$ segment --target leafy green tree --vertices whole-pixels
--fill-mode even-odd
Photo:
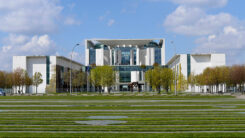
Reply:
[[[204,84],[205,86],[205,79],[203,73],[201,74],[195,75],[196,85],[199,86],[200,92],[201,90],[201,88]]]
[[[238,87],[236,86],[239,85],[239,89],[240,93],[242,90],[242,86],[244,83],[244,73],[245,75],[244,67],[240,65],[235,65],[231,67],[231,70],[230,74],[231,72],[230,78],[231,76],[231,82],[234,87]]]
[[[145,76],[146,69],[146,65],[144,64],[143,63],[140,67],[142,70],[142,72],[140,71],[139,73],[143,73],[142,76]],[[144,88],[146,91],[146,81],[144,81]]]
[[[151,70],[146,71],[145,77],[146,81],[148,84],[148,85],[152,86],[152,88],[158,91],[159,94],[161,90],[161,85],[168,93],[168,91],[170,87],[173,82],[173,71],[171,69],[158,67],[154,67],[154,69],[149,69]]]
[[[57,89],[56,91],[57,86],[56,83],[57,78],[56,71],[56,66],[52,66],[52,70],[54,73],[53,72],[50,80],[50,83],[46,86],[46,90],[44,90],[48,93],[56,93]]]
[[[188,81],[188,85],[192,86],[191,87],[191,90],[197,83],[197,81],[194,73],[193,72],[188,76],[188,80],[186,81]]]
[[[86,85],[86,73],[84,72],[75,70],[74,72],[73,70],[73,78],[72,82],[73,86],[75,86],[76,88],[80,87],[79,88],[83,86],[85,83]]]
[[[164,89],[168,92],[171,86],[171,84],[173,84],[174,77],[173,72],[171,69],[167,68],[162,68],[160,73],[161,75],[161,84]]]
[[[207,68],[204,70],[202,75],[203,79],[202,82],[203,80],[204,85],[205,85],[209,86],[210,90],[210,92],[214,92],[213,91],[212,87],[213,89],[212,84],[213,86],[212,77],[212,72],[211,68],[207,67],[209,68]]]
[[[115,72],[112,67],[108,66],[102,66],[98,68],[101,68],[101,77],[102,81],[101,79],[101,84],[103,87],[107,87],[109,93],[110,93],[110,89],[112,85],[113,86],[115,82]]]
[[[210,74],[211,73],[210,77],[211,81],[211,84],[215,86],[216,88],[216,92],[220,91],[219,90],[219,85],[222,81],[222,72],[221,67],[216,67],[214,68],[209,68],[211,69],[210,72],[211,70]]]
[[[91,82],[94,86],[95,87],[100,90],[98,91],[101,92],[101,71],[99,67],[100,66],[93,68],[90,73],[90,76]]]
[[[183,76],[182,71],[181,64],[179,64],[179,70],[177,78],[177,91],[183,91],[187,89],[187,79],[186,81],[184,74]]]
[[[13,73],[11,72],[9,72],[5,74],[5,88],[9,88],[9,89],[13,87],[13,82],[14,84],[13,77]]]
[[[161,70],[161,68],[159,67],[154,67],[154,69],[152,71],[152,76],[153,74],[152,81],[152,88],[158,91],[159,94],[161,90],[162,81]]]
[[[36,95],[37,93],[37,89],[39,85],[43,82],[42,75],[40,72],[35,72],[34,76],[33,77],[33,84],[35,85],[36,89]]]
[[[24,83],[26,87],[26,91],[28,91],[30,86],[32,85],[32,78],[30,77],[29,76],[27,72],[28,71],[25,71],[24,82]]]
[[[5,86],[5,72],[1,71],[0,72],[0,88],[4,88]]]
[[[22,92],[23,94],[23,87],[25,84],[25,70],[20,68],[18,68],[14,71],[13,75],[14,85],[16,87],[19,94]]]
[[[147,82],[149,86],[152,86],[153,82],[153,72],[152,74],[153,70],[154,69],[148,69],[150,70],[146,71],[145,76],[145,82]]]
[[[98,66],[96,67],[91,70],[90,77],[92,84],[96,87],[100,89],[101,92],[101,87],[102,87],[106,88],[105,87],[109,88],[109,92],[110,92],[110,88],[113,84],[114,86],[115,80],[115,73],[112,67],[108,66]]]

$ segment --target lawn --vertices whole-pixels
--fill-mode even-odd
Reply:
[[[78,96],[61,96],[57,95],[51,96],[12,96],[0,97],[0,137],[133,137],[131,138],[140,137],[244,137],[245,133],[245,100],[235,98],[231,96],[224,96],[220,95],[210,96],[200,96],[196,95],[190,96],[179,96],[157,95],[150,96],[128,95],[108,95],[104,96],[95,94],[94,96],[76,95]]]

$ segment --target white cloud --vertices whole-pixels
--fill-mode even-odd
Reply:
[[[72,53],[73,52],[69,52],[68,56],[67,54],[66,57],[70,59],[71,58],[71,54],[72,54],[72,59],[80,63],[84,64],[85,62],[85,54],[84,53],[85,49],[85,45],[82,43],[74,49],[73,54]]]
[[[170,0],[173,2],[177,4],[192,6],[199,7],[205,7],[210,8],[210,7],[214,8],[221,7],[225,6],[227,4],[227,0]]]
[[[136,13],[137,10],[139,6],[139,3],[136,1],[132,1],[134,2],[124,5],[122,9],[121,10],[122,15],[123,14],[128,13],[126,14],[131,14]]]
[[[85,57],[82,51],[80,52],[73,52],[72,56],[72,60],[74,60],[80,63],[84,63],[85,61]],[[71,53],[70,51],[69,56],[66,57],[70,59],[71,57]]]
[[[10,70],[12,66],[12,56],[16,56],[39,55],[48,55],[55,54],[56,52],[56,47],[54,42],[50,39],[48,35],[42,35],[40,36],[36,35],[32,37],[25,36],[21,35],[9,35],[8,38],[5,38],[4,43],[5,43],[4,46],[1,47],[0,52],[0,61],[2,65],[1,67],[0,65],[0,70]]]
[[[114,19],[110,19],[107,24],[109,27],[113,25],[115,22],[115,20]]]
[[[213,15],[207,14],[206,15],[205,11],[200,8],[196,7],[188,7],[180,5],[172,14],[168,15],[164,22],[164,26],[169,30],[179,34],[190,35],[207,35],[215,33],[222,29],[223,29],[224,26],[231,25],[235,24],[235,23],[237,19],[227,13],[221,13]]]
[[[81,22],[77,20],[72,17],[67,17],[64,22],[65,25],[80,25],[81,23]]]
[[[232,64],[245,63],[245,60],[241,58],[244,54],[245,52],[245,40],[244,42],[245,34],[245,30],[240,30],[235,33],[232,31],[236,30],[238,30],[233,27],[231,28],[233,28],[231,32],[227,33],[222,32],[218,33],[216,37],[212,39],[209,39],[209,37],[203,37],[196,40],[196,45],[197,43],[198,47],[196,47],[194,51],[200,53],[211,52],[226,53],[227,57],[227,62],[228,64]],[[230,26],[226,26],[228,27],[224,27],[224,31],[225,30],[228,28],[230,28]]]
[[[99,16],[99,21],[104,21],[110,13],[110,11],[106,11],[103,15]]]
[[[207,10],[211,7],[213,8],[222,7],[227,4],[227,0],[172,0],[175,4],[180,4],[172,13],[167,16],[164,22],[164,26],[168,30],[175,33],[185,35],[197,36],[200,37],[196,39],[195,43],[197,46],[194,50],[194,52],[203,53],[211,52],[214,53],[225,53],[227,57],[227,63],[230,64],[240,63],[244,63],[244,57],[242,56],[245,52],[245,40],[244,42],[245,34],[245,29],[244,22],[231,15],[232,14],[222,12],[214,14],[208,14]]]
[[[224,27],[224,32],[226,35],[229,34],[237,34],[237,29],[231,26],[228,26]]]
[[[5,32],[16,33],[37,34],[48,33],[52,32],[56,30],[56,23],[59,18],[61,12],[63,8],[63,7],[59,6],[57,0],[0,0],[0,30]]]
[[[209,35],[208,38],[209,42],[210,41],[216,38],[216,35]]]
[[[76,5],[75,3],[70,3],[69,5],[68,3],[68,7],[71,11]]]

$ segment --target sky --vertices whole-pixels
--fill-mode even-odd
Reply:
[[[226,53],[226,65],[241,64],[245,64],[245,1],[243,0],[0,0],[0,70],[12,71],[12,56],[37,55],[56,55],[70,57],[73,46],[79,42],[80,46],[76,48],[73,54],[74,59],[79,62],[84,63],[85,59],[84,44],[85,39],[101,38],[106,39],[133,39],[156,38],[165,38],[166,42],[166,63],[174,54],[174,47],[176,47],[176,52],[180,54],[195,53]]]

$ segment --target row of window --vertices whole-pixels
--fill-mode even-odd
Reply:
[[[131,52],[132,48],[120,48],[121,54],[121,64],[119,65],[130,65],[130,50]],[[91,65],[96,63],[96,50],[94,49],[89,49],[89,64]],[[155,63],[159,63],[157,64],[161,65],[161,48],[155,48]],[[118,53],[118,51],[117,49],[112,51],[112,65],[118,65],[118,54],[117,54],[116,53]],[[133,49],[133,56],[134,60],[133,61],[133,65],[136,65],[136,49]],[[116,59],[115,58],[114,54],[116,54]],[[116,61],[115,63],[115,59]]]

